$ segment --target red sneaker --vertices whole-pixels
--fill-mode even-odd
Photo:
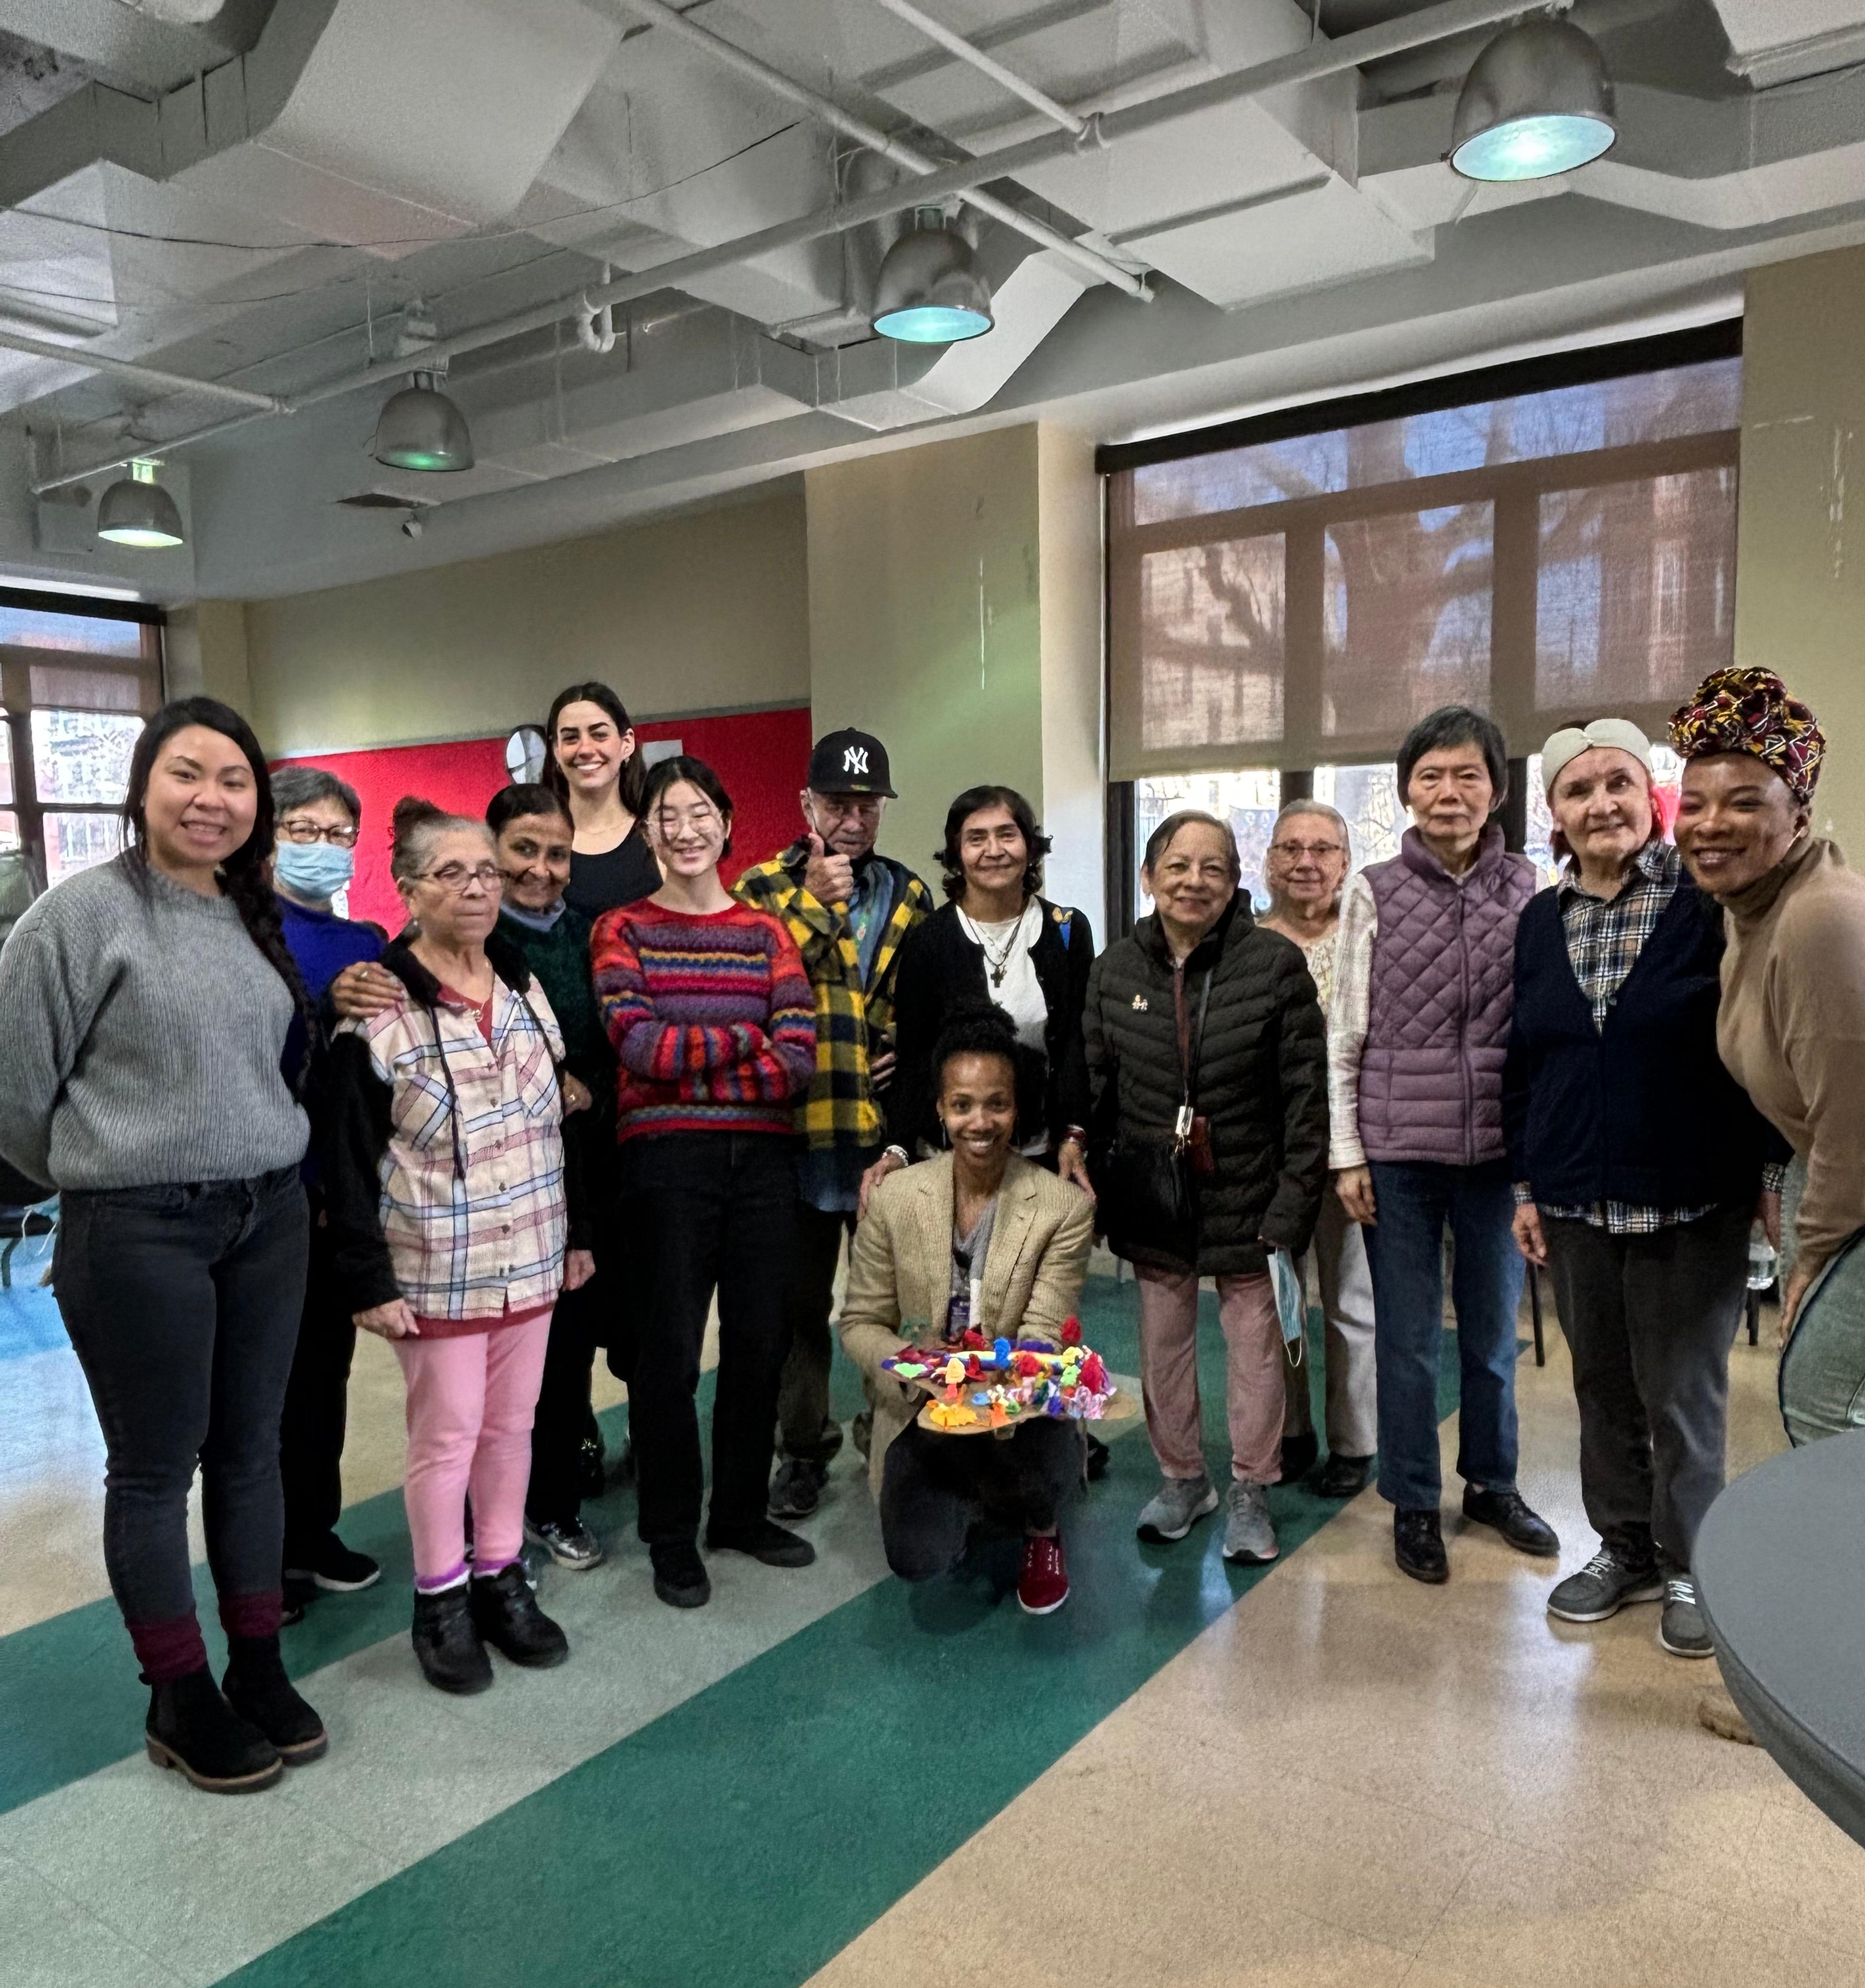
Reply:
[[[1059,1537],[1031,1537],[1026,1540],[1024,1560],[1017,1591],[1020,1607],[1027,1614],[1042,1615],[1056,1611],[1067,1599],[1070,1591],[1065,1557]]]

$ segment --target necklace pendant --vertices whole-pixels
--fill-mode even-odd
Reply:
[[[996,965],[992,968],[991,978],[993,986],[1001,987],[1005,976],[1005,967],[1002,965]]]

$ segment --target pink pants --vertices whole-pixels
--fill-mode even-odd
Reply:
[[[445,1587],[465,1575],[464,1501],[470,1493],[474,1519],[476,1571],[492,1573],[519,1557],[531,1456],[530,1432],[543,1371],[550,1322],[548,1314],[487,1332],[444,1337],[409,1337],[392,1342],[405,1375],[408,1442],[404,1491],[418,1587]]]
[[[1194,1479],[1205,1474],[1196,1352],[1199,1296],[1197,1276],[1136,1266],[1139,1303],[1139,1342],[1143,1398],[1149,1438],[1163,1473],[1167,1478]],[[1282,1342],[1271,1279],[1266,1274],[1222,1276],[1217,1280],[1220,1324],[1227,1347],[1227,1418],[1235,1478],[1262,1484],[1273,1483],[1280,1474],[1285,1397]]]

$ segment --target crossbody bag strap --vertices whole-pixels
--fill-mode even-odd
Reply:
[[[1194,1115],[1203,1042],[1212,982],[1215,971],[1214,965],[1207,972],[1201,990],[1196,1020],[1191,1038],[1188,1063],[1184,1073],[1184,1098],[1174,1131],[1181,1145],[1190,1138]]]

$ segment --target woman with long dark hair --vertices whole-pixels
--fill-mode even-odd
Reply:
[[[543,782],[567,807],[574,829],[570,878],[564,901],[588,920],[651,894],[661,886],[661,874],[640,820],[645,769],[628,711],[614,690],[598,681],[567,686],[552,702],[545,729],[549,749]]]
[[[63,1319],[89,1384],[108,1448],[103,1551],[111,1584],[151,1695],[146,1742],[151,1758],[215,1793],[259,1789],[327,1750],[323,1725],[289,1683],[279,1653],[283,1516],[279,1431],[306,1280],[307,1216],[299,1170],[308,1138],[300,1070],[281,1067],[294,1016],[316,1033],[264,867],[274,843],[274,808],[265,757],[245,721],[215,699],[171,702],[152,717],[134,749],[124,812],[130,845],[119,857],[63,883],[29,908],[0,955],[0,1153],[63,1200],[53,1280]],[[204,1477],[207,1547],[231,1655],[223,1689],[215,1686],[195,1611],[186,1504],[198,1460]]]

